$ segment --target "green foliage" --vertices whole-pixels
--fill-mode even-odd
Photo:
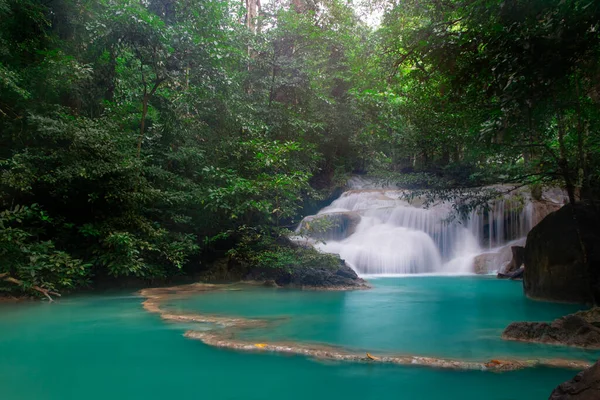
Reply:
[[[53,291],[71,289],[86,284],[91,265],[71,256],[66,252],[57,250],[53,241],[41,239],[52,224],[52,220],[36,203],[29,207],[17,205],[0,213],[0,274],[9,273],[11,277],[24,282],[17,289],[26,293],[28,288],[36,285]],[[0,280],[0,289],[15,289],[13,283],[5,283]]]
[[[599,4],[589,1],[494,1],[483,3],[459,0],[441,3],[434,1],[398,3],[389,10],[380,31],[385,56],[381,58],[382,74],[388,74],[387,85],[377,91],[365,90],[360,94],[366,107],[388,113],[383,119],[378,112],[368,128],[382,137],[379,147],[387,143],[398,144],[401,148],[392,147],[393,167],[402,168],[410,164],[411,168],[447,173],[446,167],[452,163],[467,166],[473,172],[461,179],[463,185],[505,182],[560,183],[566,187],[573,201],[576,193],[584,197],[594,197],[598,187],[597,174],[596,130],[598,114],[597,78],[599,70],[600,38],[598,32]]]
[[[340,265],[339,258],[333,255],[322,253],[312,248],[300,247],[292,244],[282,237],[276,241],[271,235],[255,234],[246,235],[236,248],[229,251],[229,256],[233,258],[248,264],[252,267],[259,268],[273,268],[291,270],[300,268],[321,267],[332,269],[337,269]]]
[[[300,226],[297,235],[303,237],[320,239],[326,237],[327,232],[341,228],[342,221],[334,217],[333,218],[329,215],[323,215],[321,216],[316,216],[309,220],[305,219]]]
[[[276,236],[279,228],[295,223],[306,200],[317,195],[310,182],[314,175],[347,168],[348,134],[356,120],[348,73],[358,48],[354,12],[341,1],[328,1],[326,10],[300,13],[275,4],[260,15],[264,28],[252,33],[238,19],[245,12],[238,2],[215,0],[168,1],[88,0],[41,2],[34,0],[0,0],[0,158],[0,209],[10,214],[14,204],[24,204],[26,210],[44,210],[38,217],[7,221],[4,234],[5,257],[13,260],[0,270],[28,284],[55,290],[75,289],[90,280],[127,276],[151,279],[195,271],[204,259],[244,241],[248,230],[264,232],[265,237]],[[280,266],[286,257],[255,242],[255,254]],[[41,268],[29,278],[25,268]]]
[[[530,184],[564,183],[574,197],[591,198],[600,194],[599,31],[600,5],[588,0],[489,1],[484,3],[465,0],[405,2],[385,2],[383,24],[374,31],[361,22],[350,2],[335,0],[269,2],[254,21],[245,20],[246,9],[239,1],[207,0],[171,1],[91,0],[0,0],[0,209],[3,213],[1,273],[23,282],[19,287],[4,280],[3,287],[69,290],[106,277],[133,276],[151,280],[194,271],[215,255],[234,249],[257,265],[296,266],[311,262],[328,264],[318,253],[274,244],[282,229],[297,224],[303,210],[330,197],[351,172],[368,172],[406,189],[429,190],[431,199],[467,194],[464,188],[503,182]],[[456,205],[460,208],[485,203],[494,193],[479,193]]]

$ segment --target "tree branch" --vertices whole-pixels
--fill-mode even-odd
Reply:
[[[42,294],[49,299],[49,303],[54,301],[50,295],[61,297],[61,294],[41,287],[36,285],[34,285],[30,288]],[[7,273],[0,273],[0,277],[3,281],[15,284],[26,288],[26,283],[21,280],[12,277]]]

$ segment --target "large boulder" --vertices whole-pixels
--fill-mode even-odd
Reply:
[[[363,289],[370,288],[369,284],[364,280],[338,256],[320,253],[313,248],[307,249],[295,247],[298,251],[294,255],[299,258],[303,258],[311,262],[301,262],[285,266],[253,265],[247,261],[232,257],[224,258],[214,261],[206,271],[198,277],[202,281],[212,283],[228,283],[242,281],[248,281],[262,283],[266,286],[277,287],[288,287],[330,290]],[[286,247],[294,245],[282,240]]]
[[[496,272],[504,273],[511,272],[518,269],[518,267],[509,271],[506,269],[513,263],[519,262],[514,260],[515,256],[515,250],[512,248],[521,247],[525,244],[525,239],[520,239],[511,242],[504,246],[492,252],[483,253],[478,255],[474,258],[474,270],[476,274],[488,274]]]
[[[591,303],[595,300],[600,300],[600,214],[596,206],[577,204],[574,213],[571,205],[566,205],[559,210],[550,214],[531,230],[527,237],[525,256],[524,289],[526,295],[532,298],[556,301]],[[585,256],[581,248],[585,248]]]
[[[530,342],[553,344],[595,349],[600,349],[600,308],[595,308],[587,311],[582,311],[559,318],[550,323],[540,322],[515,322],[510,324],[505,330],[502,335],[502,339]]]
[[[549,400],[596,400],[600,399],[600,362],[597,362],[596,364],[578,374],[572,379],[559,385],[558,387],[554,389],[549,398]]]
[[[512,280],[518,279],[522,279],[524,272],[524,258],[525,248],[522,246],[511,246],[512,258],[510,262],[506,266],[504,271],[499,271],[497,275],[498,278],[508,278]]]
[[[498,261],[498,253],[483,253],[476,256],[473,261],[474,265],[474,272],[477,274],[490,274],[499,269]]]
[[[540,223],[543,219],[551,213],[557,211],[564,206],[564,202],[559,202],[543,198],[542,200],[531,200],[532,204],[531,226],[535,226]]]
[[[504,273],[511,273],[519,270],[524,263],[525,248],[521,246],[511,246],[512,259],[505,269]]]
[[[273,281],[279,286],[290,287],[333,290],[350,289],[366,289],[371,287],[361,278],[340,258],[338,268],[332,268],[328,266],[301,266],[288,269],[286,268],[254,268],[246,275],[245,280],[254,281]]]

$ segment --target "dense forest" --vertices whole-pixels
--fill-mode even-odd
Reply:
[[[564,186],[572,203],[598,198],[600,185],[600,2],[592,0],[406,0],[355,2],[343,0],[240,1],[210,0],[0,0],[0,291],[43,295],[74,290],[104,279],[135,277],[151,280],[201,272],[213,260],[227,253],[255,262],[277,266],[300,256],[278,242],[304,215],[326,202],[351,174],[367,174],[396,181],[400,186],[433,190],[441,196],[494,183]]]

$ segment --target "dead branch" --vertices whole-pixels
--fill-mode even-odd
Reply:
[[[36,285],[30,287],[32,289],[42,294],[49,299],[49,303],[54,301],[50,295],[61,297],[61,294],[41,287]],[[3,281],[12,283],[21,286],[26,286],[24,282],[18,279],[9,276],[9,273],[0,273],[0,277]]]

